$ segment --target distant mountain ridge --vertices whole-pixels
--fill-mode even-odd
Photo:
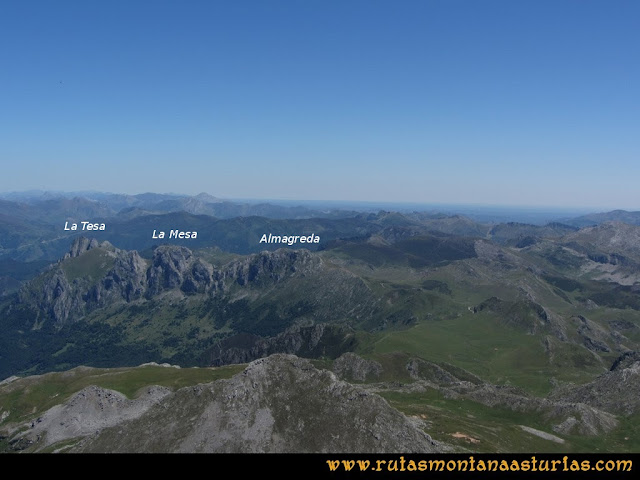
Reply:
[[[145,260],[135,251],[127,251],[114,248],[110,243],[81,237],[75,240],[64,260],[55,265],[36,282],[26,286],[20,293],[19,300],[22,304],[36,304],[53,321],[59,326],[83,317],[92,311],[119,302],[133,302],[138,299],[152,298],[167,290],[178,289],[185,294],[222,294],[234,286],[248,287],[254,284],[262,286],[286,281],[292,277],[318,276],[325,267],[321,259],[304,250],[289,250],[285,249],[257,254],[230,263],[221,268],[216,268],[183,246],[160,246],[155,249],[151,260]],[[331,269],[332,283],[351,281],[358,283],[356,277],[343,270]],[[366,299],[366,288],[361,288],[360,302]],[[317,279],[317,289],[322,285]]]
[[[22,211],[22,216],[31,219],[40,219],[53,223],[68,220],[78,220],[81,216],[104,219],[117,217],[121,211],[130,212],[136,210],[156,214],[175,212],[185,212],[197,215],[206,215],[221,218],[258,215],[273,218],[298,218],[348,216],[354,212],[336,209],[328,211],[299,206],[285,206],[267,203],[244,203],[220,199],[206,193],[201,193],[196,196],[148,193],[133,195],[102,193],[48,194],[46,192],[39,195],[8,195],[0,196],[0,213],[12,211]]]
[[[586,215],[570,219],[566,219],[563,223],[579,227],[593,226],[612,221],[630,224],[631,225],[640,225],[640,211],[613,210],[608,212],[596,213]]]

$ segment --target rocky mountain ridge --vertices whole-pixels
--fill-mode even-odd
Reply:
[[[38,451],[60,444],[67,452],[215,452],[238,453],[280,452],[295,453],[310,452],[423,453],[449,451],[450,447],[434,440],[417,424],[389,406],[384,399],[359,387],[340,380],[330,371],[316,369],[309,361],[294,356],[278,354],[250,363],[243,372],[229,379],[183,388],[173,392],[161,387],[146,387],[137,398],[129,400],[118,392],[94,386],[86,387],[67,400],[24,424],[4,425],[2,431],[13,450]],[[16,380],[5,387],[18,388],[20,380]]]
[[[284,249],[252,255],[219,268],[196,256],[186,247],[165,245],[156,248],[150,261],[144,259],[135,251],[127,251],[116,249],[109,243],[81,237],[74,241],[69,253],[37,281],[26,285],[19,293],[19,303],[34,304],[58,325],[76,321],[94,310],[120,302],[128,303],[142,299],[149,299],[171,290],[178,290],[185,295],[204,294],[212,297],[229,292],[234,287],[262,287],[277,284],[293,277],[302,278],[325,271],[322,259],[305,250],[292,250]],[[332,269],[331,273],[335,282],[346,281],[358,282],[356,277],[344,270]],[[82,274],[74,273],[82,268]]]
[[[621,428],[628,417],[638,412],[637,375],[639,362],[637,352],[628,352],[615,362],[611,371],[582,386],[560,385],[547,397],[532,396],[513,386],[491,384],[470,373],[446,363],[438,364],[418,358],[407,357],[403,366],[410,381],[381,381],[395,366],[347,353],[334,360],[329,370],[315,368],[311,362],[292,355],[277,354],[251,362],[243,371],[229,379],[175,389],[148,384],[129,399],[118,391],[94,385],[87,386],[36,415],[23,415],[20,421],[5,422],[11,412],[1,410],[0,443],[8,451],[133,452],[325,452],[346,453],[467,451],[457,442],[458,448],[441,441],[443,432],[437,431],[440,440],[436,441],[427,432],[434,428],[431,417],[442,409],[434,405],[429,415],[402,415],[377,395],[403,395],[410,399],[436,391],[444,398],[461,406],[463,401],[518,413],[522,438],[532,435],[552,444],[567,445],[578,437],[605,438]],[[0,398],[25,389],[37,388],[38,382],[46,382],[47,375],[40,377],[12,378],[0,383]],[[619,395],[607,395],[607,391],[621,392],[630,388],[627,401],[615,402]],[[84,366],[63,374],[71,379],[82,377]],[[460,432],[449,436],[475,442],[485,442]],[[167,368],[176,376],[180,376],[180,369]],[[411,402],[404,407],[414,409]]]

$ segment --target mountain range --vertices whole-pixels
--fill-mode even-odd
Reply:
[[[0,448],[9,451],[362,451],[635,451],[640,414],[637,393],[640,343],[640,226],[634,223],[635,212],[614,212],[537,225],[516,222],[484,224],[463,216],[425,212],[315,212],[289,211],[293,218],[257,216],[214,217],[201,211],[226,203],[209,196],[181,197],[150,194],[134,197],[6,199],[0,203],[1,285],[0,312],[0,405]],[[321,236],[320,244],[260,244],[262,233]],[[64,232],[62,225],[83,219],[107,223],[104,231]],[[175,228],[199,232],[196,239],[153,239],[150,231]],[[288,404],[310,404],[320,390],[333,393],[313,409],[281,410]],[[334,411],[336,424],[334,437],[317,428]],[[231,392],[252,391],[250,404],[230,400]],[[188,418],[200,418],[187,429],[176,428]],[[127,432],[126,441],[115,441],[119,431]],[[136,432],[151,432],[144,441]],[[81,414],[86,426],[73,420]]]

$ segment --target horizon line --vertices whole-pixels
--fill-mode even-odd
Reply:
[[[552,210],[587,211],[595,213],[606,213],[614,211],[622,211],[633,212],[640,211],[640,207],[564,205],[547,205],[495,203],[464,203],[418,200],[385,200],[303,199],[297,199],[266,197],[252,197],[218,196],[205,192],[194,194],[174,192],[164,192],[144,191],[137,193],[128,193],[98,190],[55,190],[27,189],[23,190],[0,191],[0,197],[16,195],[43,195],[47,194],[65,196],[74,195],[80,196],[89,194],[118,195],[134,197],[149,194],[192,198],[202,195],[207,195],[221,201],[236,202],[272,202],[289,204],[299,202],[306,204],[330,204],[346,206],[353,205],[371,206],[382,205],[448,208],[512,209],[533,210]]]

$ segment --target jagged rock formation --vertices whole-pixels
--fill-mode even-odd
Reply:
[[[32,421],[26,435],[19,437],[19,444],[26,446],[37,443],[39,450],[55,443],[95,434],[105,428],[113,426],[127,420],[139,417],[151,407],[169,394],[170,390],[164,387],[155,386],[146,388],[142,394],[134,400],[129,400],[119,392],[94,386],[90,386],[83,389],[63,404],[54,406],[41,416]]]
[[[626,263],[637,265],[640,255],[640,227],[619,222],[611,221],[597,226],[584,228],[572,234],[566,235],[563,239],[564,244],[581,252],[593,257],[593,260],[602,263],[622,264]]]
[[[277,353],[294,354],[311,358],[323,356],[335,357],[345,350],[353,349],[356,345],[352,335],[339,326],[319,323],[308,325],[297,324],[274,336],[265,338],[256,335],[242,334],[234,335],[222,340],[206,351],[202,356],[202,362],[207,365],[218,366],[229,364],[245,363]]]
[[[97,305],[104,304],[107,296],[111,302],[123,300],[129,302],[143,297],[146,293],[148,289],[147,284],[147,262],[135,251],[128,252],[120,251],[114,262],[113,268],[107,274],[101,282],[94,286],[91,295]]]
[[[470,373],[447,364],[447,369],[433,363],[418,358],[414,358],[407,363],[406,368],[412,379],[417,380],[424,380],[432,382],[438,385],[446,385],[457,384],[463,381],[476,385],[484,383],[480,378]]]
[[[188,248],[179,246],[161,246],[156,248],[150,262],[144,259],[135,251],[118,250],[107,242],[79,238],[74,241],[69,253],[46,273],[23,288],[19,295],[19,303],[35,306],[46,317],[39,322],[49,319],[60,325],[78,320],[96,309],[117,304],[152,298],[170,290],[177,290],[183,295],[202,294],[211,297],[227,294],[235,288],[267,288],[295,278],[299,286],[313,276],[313,288],[308,288],[308,301],[318,305],[316,316],[323,318],[349,315],[353,318],[363,318],[372,311],[372,302],[368,289],[359,278],[343,269],[328,269],[321,259],[305,250],[280,250],[251,255],[217,269],[191,252]],[[333,298],[330,305],[323,305],[327,297]]]
[[[596,408],[624,415],[636,414],[640,412],[640,352],[626,352],[616,360],[610,370],[589,383],[580,386],[561,389],[554,393],[554,398],[562,398],[569,401],[580,402]]]
[[[566,398],[552,399],[532,397],[517,389],[510,387],[486,384],[472,387],[463,385],[451,386],[451,390],[468,398],[491,407],[500,406],[516,411],[541,413],[546,420],[553,425],[553,430],[559,433],[586,435],[592,436],[606,433],[617,427],[618,421],[613,414],[578,401],[572,401]]]
[[[362,382],[378,379],[383,370],[382,365],[378,362],[371,360],[367,360],[351,352],[346,352],[334,361],[333,370],[340,378],[349,381],[357,381]]]
[[[410,384],[392,386],[394,390],[416,393],[435,388],[446,397],[454,399],[465,398],[490,407],[500,407],[519,412],[529,412],[539,414],[550,424],[555,432],[565,434],[574,434],[594,436],[608,432],[618,426],[618,419],[608,411],[586,404],[581,400],[574,399],[561,395],[554,398],[541,398],[532,396],[517,388],[504,385],[493,385],[484,381],[472,374],[456,367],[445,364],[439,365],[420,359],[413,358],[407,363],[406,368],[409,374],[415,381]],[[388,385],[383,384],[370,387],[373,392],[388,389]]]
[[[611,350],[605,340],[609,339],[609,335],[603,328],[598,326],[595,322],[589,320],[581,315],[577,315],[576,322],[578,325],[577,332],[583,340],[583,345],[588,349],[595,352],[610,352]]]
[[[32,421],[14,444],[35,451],[53,443],[73,437],[79,441],[67,451],[78,452],[238,452],[247,453],[270,452],[427,452],[447,451],[448,447],[435,441],[379,396],[340,380],[331,372],[314,368],[309,361],[293,356],[280,354],[252,362],[243,372],[229,379],[183,388],[171,393],[165,389],[151,388],[136,400],[125,400],[119,393],[95,387],[86,388],[61,405],[52,408],[39,418]]]
[[[74,240],[69,252],[63,258],[75,258],[88,251],[99,246],[99,242],[95,239],[89,239],[85,237],[79,237]]]
[[[147,289],[145,276],[147,268],[146,262],[135,251],[129,252],[116,249],[108,242],[99,243],[94,239],[80,237],[75,240],[65,257],[44,274],[21,289],[17,302],[24,305],[33,305],[45,315],[40,321],[52,320],[59,325],[79,319],[93,310],[121,301],[131,301],[142,297]]]

